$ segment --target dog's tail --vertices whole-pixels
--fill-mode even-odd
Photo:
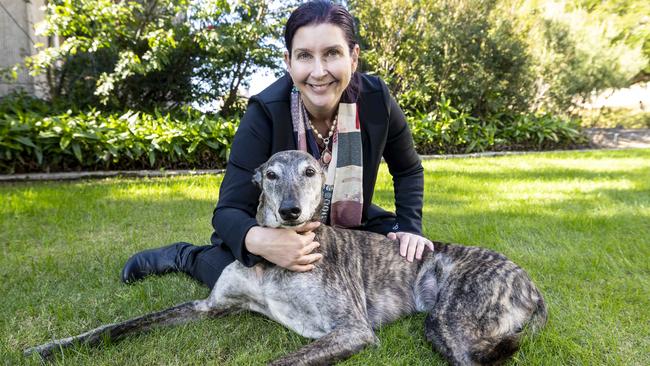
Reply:
[[[531,315],[525,327],[510,334],[491,337],[485,337],[474,343],[469,352],[469,356],[473,361],[483,365],[498,365],[503,363],[515,353],[519,348],[522,337],[527,329],[534,333],[540,330],[545,324],[547,320],[547,312],[544,300],[540,295],[534,311]]]
[[[49,359],[57,350],[61,350],[75,344],[95,345],[108,340],[114,341],[121,339],[130,334],[149,330],[157,326],[160,326],[184,323],[189,321],[206,317],[213,317],[220,316],[228,312],[226,309],[217,309],[209,307],[206,299],[198,301],[193,301],[181,304],[162,311],[148,314],[132,319],[121,322],[102,326],[76,336],[61,339],[35,347],[29,348],[24,351],[24,355],[28,356],[35,353],[39,354],[43,359]]]

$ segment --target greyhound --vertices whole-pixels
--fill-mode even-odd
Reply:
[[[25,350],[26,356],[35,353],[46,359],[59,350],[77,343],[95,345],[106,339],[117,340],[137,331],[144,331],[158,325],[176,324],[200,318],[218,317],[244,310],[258,312],[315,341],[294,352],[274,361],[270,365],[303,365],[330,364],[348,357],[367,346],[379,343],[373,329],[415,312],[426,312],[425,335],[435,349],[453,365],[483,365],[501,363],[515,352],[526,329],[537,330],[544,326],[548,314],[542,295],[522,269],[502,255],[486,249],[434,242],[434,251],[427,251],[421,261],[409,262],[399,255],[398,243],[382,235],[321,225],[315,232],[322,258],[311,272],[297,273],[265,262],[249,269],[237,261],[226,267],[207,299],[188,302],[165,310],[122,322],[102,326],[79,335],[58,340]],[[271,227],[295,227],[317,217],[320,210],[324,177],[320,164],[306,152],[286,151],[275,154],[256,170],[252,180],[262,189],[256,219],[260,225]]]

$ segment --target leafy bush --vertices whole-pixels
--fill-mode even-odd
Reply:
[[[515,113],[528,111],[532,96],[534,79],[530,73],[530,60],[525,39],[513,32],[508,16],[495,17],[493,13],[496,2],[484,0],[458,1],[443,0],[416,2],[408,0],[386,0],[382,1],[350,1],[353,12],[359,19],[359,30],[363,48],[362,65],[366,71],[377,74],[385,80],[407,114],[429,113],[433,111],[443,95],[454,100],[458,106],[475,117],[485,117],[491,114],[508,110]]]
[[[439,0],[421,1],[399,0],[353,0],[348,2],[358,20],[362,49],[362,68],[383,78],[407,114],[431,113],[443,94],[455,101],[456,105],[475,117],[483,119],[496,115],[548,112],[561,113],[570,112],[575,103],[594,91],[627,85],[634,75],[650,63],[642,50],[642,39],[650,39],[646,20],[639,11],[648,7],[639,3],[588,1],[590,5],[609,9],[600,19],[581,9],[579,1],[471,0]],[[611,7],[604,3],[620,4]],[[625,23],[617,18],[626,18]]]
[[[441,101],[437,102],[437,109],[431,112],[418,114],[408,119],[416,148],[421,154],[450,153],[466,153],[474,151],[484,151],[494,144],[495,129],[493,125],[481,123],[478,119],[470,116],[467,112],[461,111],[451,106],[450,100],[443,96]]]
[[[557,113],[571,111],[576,107],[576,103],[587,99],[593,94],[609,88],[622,88],[630,85],[630,81],[649,63],[644,56],[640,42],[628,43],[621,25],[617,24],[615,16],[600,20],[581,8],[569,9],[565,3],[549,1],[529,9],[530,3],[521,7],[520,12],[529,11],[532,15],[518,17],[515,26],[519,31],[527,34],[526,38],[531,57],[534,61],[534,72],[536,76],[536,94],[533,106],[540,109]]]
[[[101,105],[108,109],[134,109],[151,111],[155,108],[173,108],[193,102],[199,103],[221,101],[221,115],[232,116],[241,111],[239,89],[247,85],[256,68],[276,68],[281,55],[279,47],[270,40],[279,37],[280,24],[284,15],[283,8],[276,10],[269,9],[269,0],[222,1],[156,0],[130,1],[96,0],[58,0],[47,2],[44,21],[37,26],[37,34],[60,39],[61,45],[52,44],[42,48],[39,53],[26,59],[25,63],[32,74],[46,73],[51,100],[82,108]]]
[[[622,107],[617,107],[613,108],[607,107],[596,109],[582,109],[577,112],[581,119],[581,126],[589,128],[650,128],[650,112],[639,109],[634,109]]]
[[[437,102],[437,109],[428,113],[421,113],[408,119],[418,153],[425,154],[464,153],[493,150],[540,150],[578,147],[586,144],[586,140],[581,133],[578,120],[550,115],[521,114],[517,115],[507,114],[493,116],[489,119],[483,120],[471,116],[468,112],[460,110],[452,106],[449,99],[443,96],[441,101]]]
[[[209,116],[191,108],[186,108],[170,113],[160,113],[157,109],[152,113],[129,111],[118,113],[101,112],[93,109],[83,112],[70,110],[58,113],[49,109],[45,103],[22,96],[16,96],[4,99],[0,102],[0,173],[51,171],[161,168],[219,168],[224,166],[238,121]]]
[[[522,114],[517,116],[505,115],[493,122],[496,127],[495,143],[492,149],[497,150],[536,150],[567,149],[586,146],[587,140],[580,130],[580,123],[578,119],[550,114]]]

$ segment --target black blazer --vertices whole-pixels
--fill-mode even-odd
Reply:
[[[290,111],[290,95],[293,84],[288,74],[279,79],[259,94],[250,98],[248,106],[235,135],[217,205],[214,211],[212,223],[215,230],[211,239],[213,244],[226,246],[240,262],[247,266],[255,265],[261,258],[250,253],[245,249],[244,239],[249,229],[256,225],[255,217],[260,191],[252,182],[253,170],[261,165],[273,154],[280,151],[296,149]],[[382,80],[377,77],[360,74],[361,94],[357,102],[361,129],[363,160],[363,201],[362,223],[387,212],[371,204],[379,166],[383,156],[393,178],[394,186],[397,227],[393,231],[403,231],[421,234],[421,222],[423,198],[423,170],[419,156],[415,151],[412,137],[403,113]]]

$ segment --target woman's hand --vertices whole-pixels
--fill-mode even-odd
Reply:
[[[258,255],[277,265],[292,271],[299,272],[311,271],[314,267],[314,263],[322,258],[322,254],[318,253],[311,253],[321,245],[314,240],[315,236],[313,230],[320,226],[320,222],[309,222],[295,229],[277,228],[268,228],[256,226],[251,228],[248,232],[245,239],[245,244],[248,251],[253,254]]]
[[[392,232],[387,234],[387,237],[392,240],[399,240],[400,246],[400,255],[406,258],[409,262],[413,261],[414,257],[419,260],[422,259],[422,255],[426,246],[429,250],[434,251],[433,243],[429,240],[419,235],[406,232]]]

